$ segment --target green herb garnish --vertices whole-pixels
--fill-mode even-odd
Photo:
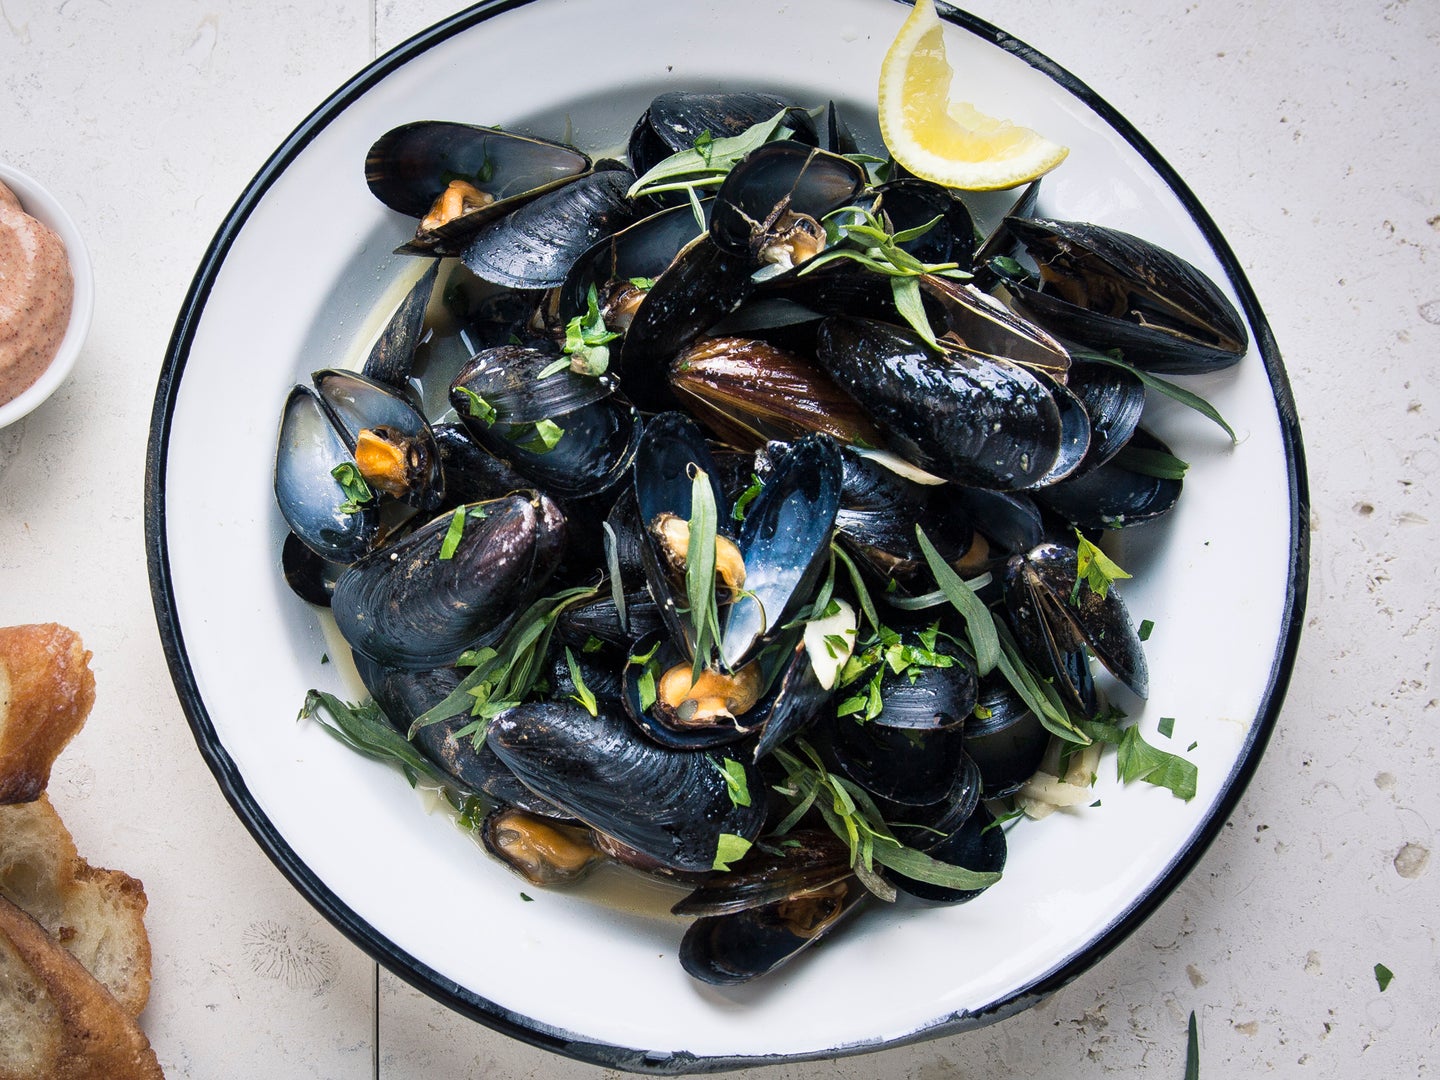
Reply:
[[[1114,455],[1111,461],[1116,466],[1138,474],[1161,479],[1183,480],[1189,466],[1187,462],[1173,455],[1163,451],[1127,445]]]
[[[519,448],[538,454],[548,453],[556,446],[566,432],[551,419],[543,419],[533,424],[533,431],[526,441],[521,442],[515,433],[508,436]]]
[[[455,509],[440,548],[439,555],[440,560],[446,561],[452,558],[462,538],[463,534],[465,515],[464,506]]]
[[[763,483],[757,475],[752,473],[750,485],[736,500],[732,508],[731,515],[736,522],[743,522],[749,505],[759,494],[763,487]]]
[[[727,833],[721,833],[718,838],[717,849],[712,868],[717,871],[728,872],[731,864],[740,860],[749,850],[752,845],[750,841],[739,835]]]
[[[1184,1080],[1199,1080],[1199,1049],[1197,1024],[1195,1012],[1192,1010],[1189,1015],[1188,1026],[1186,1058],[1186,1065]]]
[[[475,718],[453,734],[457,739],[470,736],[476,749],[482,744],[489,720],[495,715],[524,701],[535,689],[541,677],[555,621],[568,606],[595,597],[599,589],[592,587],[575,587],[535,601],[523,612],[498,645],[463,654],[457,661],[457,666],[471,667],[470,671],[447,697],[414,720],[410,734],[424,726],[465,713]]]
[[[1146,619],[1141,622],[1138,628],[1138,634],[1139,640],[1143,642],[1148,640],[1153,630],[1155,624],[1152,620]]]
[[[332,694],[312,689],[307,694],[298,718],[317,720],[327,732],[352,749],[373,759],[390,762],[399,766],[413,788],[421,777],[446,788],[454,784],[454,780],[444,775],[390,723],[378,705],[370,700],[360,703],[345,703]]]
[[[1158,722],[1157,729],[1160,735],[1168,739],[1172,737],[1174,728],[1175,721],[1175,717],[1161,717]]]
[[[717,762],[714,758],[709,758],[710,762],[719,772],[726,782],[729,797],[735,808],[751,806],[751,797],[748,787],[748,781],[744,767],[739,761],[726,757]]]
[[[894,900],[897,892],[874,870],[877,863],[908,877],[956,889],[983,889],[999,880],[1000,873],[973,871],[941,862],[900,843],[887,826],[871,796],[847,778],[828,773],[817,753],[801,738],[794,745],[806,760],[781,747],[774,751],[776,759],[787,772],[785,784],[775,789],[792,801],[793,809],[775,831],[782,834],[792,828],[811,807],[817,809],[831,831],[850,846],[851,868],[868,890],[884,900]]]
[[[577,661],[568,645],[565,649],[565,654],[570,675],[577,691],[569,697],[583,707],[593,717],[597,715],[597,701],[594,694],[585,683]]]
[[[1070,599],[1071,604],[1079,605],[1080,587],[1084,584],[1102,600],[1107,596],[1109,587],[1114,581],[1132,577],[1092,543],[1077,529],[1075,533],[1077,540],[1077,577]]]
[[[715,593],[717,520],[718,513],[709,475],[696,467],[692,477],[691,511],[685,568],[686,594],[689,618],[694,644],[694,679],[707,665],[713,652],[719,645],[718,607]]]
[[[782,110],[767,120],[759,122],[738,135],[716,139],[703,132],[693,148],[678,152],[661,161],[636,180],[627,193],[629,197],[680,190],[692,192],[699,188],[718,187],[731,168],[756,148],[773,139],[789,137],[790,131],[781,124],[787,110]]]
[[[567,367],[578,374],[599,377],[607,372],[609,364],[609,352],[608,343],[620,337],[620,333],[608,331],[599,307],[597,288],[592,283],[587,290],[587,309],[584,314],[574,316],[567,325],[562,351],[564,355],[541,370],[537,377],[543,379]]]
[[[1117,745],[1116,758],[1118,778],[1125,784],[1141,780],[1170,790],[1178,797],[1187,801],[1196,795],[1199,770],[1192,762],[1146,743],[1141,736],[1137,724],[1123,728],[1100,721],[1085,721],[1080,725],[1093,739]]]
[[[348,514],[357,513],[374,501],[374,493],[354,463],[344,462],[332,468],[331,474],[339,484],[346,498],[339,506],[340,512]]]
[[[1098,361],[1128,370],[1138,378],[1147,387],[1155,390],[1198,412],[1219,426],[1230,438],[1233,444],[1237,439],[1235,432],[1214,407],[1202,397],[1186,389],[1132,365],[1121,359],[1119,352],[1105,353],[1075,348],[1070,351],[1075,358]]]
[[[1376,963],[1374,966],[1374,974],[1380,992],[1385,992],[1393,979],[1394,976],[1392,971],[1382,963]]]
[[[932,349],[941,351],[941,346],[934,335],[924,310],[919,281],[925,274],[967,280],[971,275],[954,263],[930,264],[921,261],[899,246],[923,235],[942,219],[938,216],[920,226],[890,234],[877,214],[859,207],[845,207],[826,219],[827,249],[807,262],[799,273],[804,274],[837,259],[856,261],[871,271],[889,277],[893,300],[898,312]]]
[[[496,410],[481,396],[463,385],[454,387],[466,398],[468,412],[471,417],[478,419],[487,426],[493,425],[497,418]]]
[[[939,554],[921,527],[916,525],[916,535],[922,552],[939,588],[964,620],[977,665],[977,675],[983,679],[1000,662],[1000,646],[994,618],[981,600]]]

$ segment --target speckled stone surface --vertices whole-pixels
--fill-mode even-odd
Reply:
[[[1198,1017],[1202,1076],[1427,1076],[1440,1022],[1436,752],[1436,508],[1440,219],[1434,68],[1440,56],[1440,7],[1420,0],[1259,4],[1214,0],[1149,4],[986,0],[970,8],[1057,60],[1133,122],[1184,177],[1231,243],[1269,318],[1286,362],[1305,437],[1312,498],[1312,561],[1306,629],[1278,731],[1234,817],[1187,881],[1113,954],[1037,1008],[976,1033],[839,1061],[757,1069],[754,1078],[1033,1079],[1183,1074],[1188,1014]],[[455,9],[441,0],[232,0],[110,5],[97,0],[0,0],[0,159],[41,179],[66,205],[88,238],[98,286],[94,328],[74,376],[48,403],[0,435],[0,623],[59,620],[79,629],[93,653],[100,695],[91,722],[56,766],[51,792],[84,855],[145,881],[155,959],[154,993],[143,1022],[170,1077],[583,1078],[610,1074],[518,1044],[447,1011],[374,966],[292,891],[231,813],[195,747],[170,683],[151,608],[143,539],[142,473],[155,378],[193,271],[229,206],[272,150],[311,109],[368,60]],[[1373,972],[1379,962],[1395,972],[1383,994]],[[235,656],[237,680],[254,677]]]

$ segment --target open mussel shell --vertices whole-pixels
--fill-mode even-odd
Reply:
[[[786,270],[816,252],[795,253],[795,229],[813,234],[824,216],[853,200],[863,190],[866,180],[863,168],[847,158],[789,140],[763,144],[732,168],[717,192],[709,232],[717,246],[733,255],[750,257],[754,270],[770,264]],[[824,230],[819,228],[818,241],[823,246]]]
[[[911,330],[875,321],[838,316],[827,319],[821,326],[816,361],[862,407],[885,434],[892,449],[936,475],[965,485],[1008,491],[1029,488],[1051,473],[1061,452],[1063,429],[1061,413],[1046,384],[1021,367],[954,350],[938,356]]]
[[[1143,468],[1148,455],[1174,456],[1162,441],[1142,429],[1137,429],[1124,447],[1105,463],[1035,493],[1038,502],[1084,532],[1127,527],[1151,521],[1171,511],[1180,496],[1184,481],[1174,476],[1158,476],[1131,466],[1137,464]]]
[[[606,854],[595,844],[593,832],[586,826],[568,824],[511,807],[500,807],[485,816],[479,831],[481,842],[487,852],[527,882],[542,887],[556,887],[572,884],[586,876],[595,865],[605,860]]]
[[[722,664],[733,670],[752,656],[761,643],[769,640],[792,619],[813,590],[827,561],[831,533],[840,502],[843,471],[838,445],[825,435],[811,434],[793,443],[748,508],[738,541],[746,569],[744,593],[728,608],[722,624],[720,647]]]
[[[674,667],[688,667],[690,660],[662,631],[637,640],[623,674],[622,700],[624,709],[639,730],[656,743],[673,749],[694,750],[723,747],[746,738],[764,718],[766,711],[759,701],[741,711],[732,701],[729,707],[737,713],[733,718],[713,717],[688,720],[676,715],[676,707],[667,708],[660,699],[663,695],[662,677]],[[642,683],[658,695],[651,700],[648,691],[642,691]]]
[[[683,935],[679,951],[680,964],[689,975],[710,985],[740,985],[775,970],[824,937],[861,908],[871,894],[852,873],[823,886],[802,890],[774,902],[732,913],[698,918]]]
[[[515,470],[558,498],[596,495],[611,488],[627,474],[639,439],[639,423],[632,407],[615,396],[611,379],[578,374],[567,367],[540,378],[541,373],[560,357],[551,346],[505,345],[479,353],[455,376],[450,393],[451,401],[473,439],[488,451],[507,460]],[[476,415],[475,398],[486,403],[493,412]],[[550,424],[551,439],[542,438],[538,424]]]
[[[384,665],[416,669],[452,664],[465,650],[497,638],[512,617],[535,597],[558,565],[565,545],[565,517],[547,497],[528,492],[468,506],[462,535],[450,558],[441,558],[441,549],[454,517],[444,514],[408,536],[357,561],[338,579],[331,605],[339,630],[353,649]]]
[[[669,514],[688,522],[693,515],[694,476],[697,470],[706,475],[717,511],[717,528],[722,536],[731,523],[730,504],[719,483],[719,469],[697,424],[681,412],[665,412],[646,422],[633,464],[635,509],[643,543],[640,550],[648,586],[673,639],[693,656],[695,632],[676,597],[683,597],[683,584],[672,581],[672,560],[651,527],[662,515]]]
[[[323,369],[311,375],[316,391],[335,423],[344,431],[346,443],[354,451],[366,436],[389,447],[395,461],[387,466],[385,477],[373,478],[364,459],[358,466],[373,486],[422,512],[433,510],[444,497],[444,486],[438,452],[430,426],[405,396],[385,384],[348,370]]]
[[[1059,690],[1085,715],[1094,717],[1099,705],[1089,670],[1087,648],[1104,666],[1142,700],[1148,693],[1148,668],[1140,640],[1116,588],[1112,586],[1103,597],[1083,583],[1077,588],[1077,555],[1074,549],[1048,542],[1009,560],[1004,581],[1006,608],[1019,645],[1041,673],[1055,678]]]
[[[1009,218],[1005,224],[1039,266],[1042,284],[1038,290],[1014,284],[1009,290],[1013,305],[1055,333],[1101,352],[1120,348],[1127,362],[1145,370],[1166,373],[1204,373],[1236,364],[1248,349],[1248,333],[1237,310],[1212,281],[1190,263],[1148,241],[1118,230],[1082,222]]]
[[[881,437],[856,403],[812,363],[791,352],[754,337],[704,337],[677,354],[669,366],[669,382],[675,396],[721,439],[736,447],[757,450],[770,440],[789,440],[809,432],[821,431],[845,444],[877,445]]]
[[[594,716],[576,703],[551,701],[519,706],[492,719],[486,739],[497,753],[532,790],[603,833],[657,861],[660,865],[679,871],[706,871],[712,868],[722,832],[754,840],[767,816],[764,781],[754,766],[746,766],[751,805],[735,806],[725,777],[714,757],[705,751],[672,750],[645,739],[624,715],[601,705]]]
[[[372,348],[362,368],[363,375],[403,393],[407,393],[415,358],[415,350],[422,336],[426,312],[438,277],[439,261],[431,263],[407,293]]]
[[[373,194],[389,208],[414,218],[424,218],[452,180],[464,180],[495,200],[437,229],[420,228],[416,238],[400,250],[416,254],[457,255],[472,232],[486,221],[502,216],[528,200],[590,170],[590,158],[573,147],[500,129],[445,121],[417,121],[392,129],[375,141],[365,159],[366,182]]]
[[[728,871],[711,874],[687,896],[672,906],[671,913],[683,917],[728,915],[781,901],[799,894],[833,884],[851,873],[849,846],[827,829],[798,829],[753,846],[741,863]]]
[[[356,507],[348,506],[349,498],[332,471],[343,465],[354,465],[353,450],[312,386],[297,385],[290,391],[282,411],[273,481],[277,505],[295,537],[325,561],[347,564],[365,555],[380,535],[381,519],[378,506],[372,503]]]
[[[627,191],[636,178],[627,168],[599,169],[532,200],[507,215],[483,225],[460,254],[465,266],[484,281],[519,289],[543,289],[561,285],[577,260],[598,241],[640,219],[650,207],[649,201],[627,199]]]

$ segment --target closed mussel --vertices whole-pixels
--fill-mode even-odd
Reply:
[[[339,630],[353,648],[384,665],[417,669],[453,663],[465,650],[499,637],[509,619],[535,597],[559,564],[565,541],[564,516],[548,498],[532,493],[521,493],[457,509],[463,528],[452,549],[446,538],[454,529],[457,515],[445,514],[406,537],[355,562],[338,579],[331,605]]]
[[[460,254],[465,266],[483,280],[517,289],[543,289],[561,285],[576,261],[599,240],[639,220],[651,206],[646,199],[627,199],[627,192],[636,177],[626,168],[599,169],[535,198],[505,216],[482,225]]]
[[[1119,348],[1128,362],[1145,370],[1167,373],[1200,373],[1235,365],[1248,349],[1248,334],[1239,313],[1214,283],[1190,263],[1144,239],[1119,230],[1082,222],[1011,218],[1005,224],[1039,266],[1040,288],[1012,285],[1009,292],[1016,307],[1057,334],[1101,352]]]
[[[766,817],[763,780],[753,766],[746,767],[750,805],[738,806],[717,759],[705,751],[673,750],[646,740],[624,715],[601,704],[594,715],[573,702],[548,701],[511,709],[492,720],[487,738],[498,754],[531,789],[591,826],[675,871],[707,871],[715,864],[722,833],[754,840]]]
[[[1007,491],[1029,488],[1051,473],[1061,452],[1063,432],[1061,413],[1044,382],[1023,368],[956,350],[937,355],[911,330],[883,323],[840,316],[827,319],[821,327],[816,361],[864,409],[895,451],[937,475],[962,484]]]

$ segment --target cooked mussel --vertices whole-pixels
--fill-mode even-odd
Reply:
[[[954,349],[938,356],[911,330],[874,321],[835,316],[821,324],[817,362],[855,400],[885,434],[892,449],[935,474],[958,483],[998,490],[1029,488],[1051,474],[1060,456],[1064,437],[1061,413],[1047,385],[1023,368]]]
[[[731,873],[714,875],[673,909],[676,914],[699,916],[686,932],[680,947],[680,963],[691,976],[714,985],[739,985],[774,970],[832,931],[871,895],[850,870],[848,847],[828,832],[801,831],[781,837],[752,854]]]
[[[1041,287],[1010,286],[1013,305],[1057,334],[1101,352],[1119,348],[1128,362],[1145,370],[1169,373],[1198,373],[1217,370],[1237,363],[1248,349],[1248,334],[1240,314],[1218,287],[1192,264],[1146,240],[1119,230],[1088,223],[1042,219],[1010,218],[1005,224],[1039,266]]]
[[[545,495],[519,493],[458,509],[463,521],[462,535],[447,558],[443,552],[456,515],[443,515],[406,537],[353,563],[338,579],[331,605],[339,630],[353,649],[382,664],[415,669],[453,663],[465,650],[497,638],[512,617],[539,592],[559,564],[565,541],[565,519],[557,507]]]
[[[478,227],[507,213],[532,198],[589,171],[590,158],[573,147],[504,130],[446,121],[420,121],[393,128],[373,143],[365,162],[366,181],[372,192],[386,207],[421,220],[414,239],[399,249],[409,254],[458,255]]]
[[[493,719],[486,740],[527,786],[587,824],[656,860],[660,865],[678,871],[706,871],[714,866],[722,833],[754,840],[766,817],[763,779],[753,766],[744,766],[751,803],[738,806],[719,762],[708,752],[670,749],[646,740],[624,715],[601,705],[594,715],[576,703],[551,701],[516,707]]]
[[[813,363],[760,339],[736,337],[704,337],[677,354],[669,366],[669,381],[676,398],[729,445],[754,450],[771,440],[788,440],[813,431],[823,432],[846,444],[877,445],[881,438],[856,403]]]
[[[640,431],[634,409],[615,395],[615,385],[609,378],[582,375],[569,369],[558,352],[548,344],[500,346],[477,353],[452,381],[450,395],[453,406],[475,441],[492,453],[507,460],[517,471],[557,497],[593,496],[608,490],[628,474]]]
[[[1052,679],[1065,698],[1086,717],[1096,716],[1100,705],[1088,664],[1092,653],[1110,672],[1141,699],[1148,695],[1148,668],[1141,643],[1118,591],[1112,587],[1102,595],[1078,577],[1078,556],[1074,549],[1048,542],[1009,560],[1004,581],[1006,608],[1019,645],[1037,669]]]
[[[483,280],[519,289],[551,288],[562,284],[575,262],[599,240],[637,221],[650,206],[645,200],[631,200],[625,196],[636,177],[624,167],[598,169],[534,199],[508,214],[482,225],[460,253],[465,266]]]
[[[398,392],[352,372],[328,369],[314,373],[311,385],[299,384],[292,389],[283,408],[277,444],[274,483],[277,503],[293,534],[327,562],[349,564],[371,549],[386,531],[386,499],[400,501],[412,509],[393,516],[392,525],[414,510],[433,510],[443,497],[443,478],[433,434],[421,415]]]

